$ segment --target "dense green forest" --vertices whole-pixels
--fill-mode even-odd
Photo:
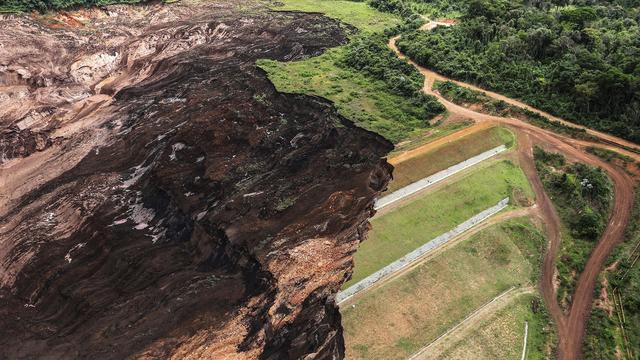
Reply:
[[[426,0],[369,0],[367,4],[381,11],[394,13],[407,18],[418,16],[441,17],[456,17],[462,14],[467,8],[467,2],[458,0]]]
[[[525,3],[505,0],[462,0],[456,2],[462,14],[460,23],[451,27],[439,27],[430,32],[412,31],[404,34],[398,43],[400,49],[419,63],[451,77],[476,84],[521,99],[537,107],[573,121],[635,141],[640,143],[640,0],[584,1],[555,0],[551,1],[530,0]],[[429,1],[372,0],[371,3],[385,3],[387,7],[397,7],[404,3],[428,3]]]

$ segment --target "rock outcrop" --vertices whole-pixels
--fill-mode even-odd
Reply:
[[[340,316],[333,298],[352,270],[352,254],[366,234],[375,196],[387,186],[391,167],[382,159],[392,146],[381,137],[351,125],[324,98],[278,93],[254,61],[260,58],[294,60],[312,56],[345,41],[346,26],[317,14],[272,12],[258,5],[235,2],[207,2],[181,5],[117,6],[80,12],[72,17],[5,15],[0,20],[0,332],[0,359],[244,358],[279,359],[343,357]]]

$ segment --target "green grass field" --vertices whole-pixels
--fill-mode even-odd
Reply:
[[[533,269],[541,257],[541,252],[529,253],[520,249],[544,249],[544,236],[525,218],[518,218],[487,228],[441,253],[380,287],[369,291],[351,305],[341,308],[348,359],[396,359],[405,358],[435,339],[475,310],[512,286],[529,285]]]
[[[526,359],[530,360],[545,359],[545,342],[552,329],[549,323],[548,314],[540,307],[543,300],[538,296],[531,294],[526,294],[515,298],[511,304],[497,312],[493,317],[483,322],[463,340],[453,344],[439,359],[456,360],[460,359],[479,360],[507,359],[520,360],[524,338],[524,323],[528,322],[529,330]]]
[[[413,201],[388,213],[371,220],[372,227],[367,240],[363,242],[354,257],[355,267],[352,279],[344,285],[345,288],[371,274],[441,234],[450,230],[474,215],[494,205],[506,196],[514,197],[514,191],[531,199],[535,196],[522,170],[511,162],[503,160],[470,172],[461,179],[418,197]]]
[[[279,91],[293,93],[300,93],[324,97],[334,102],[340,114],[366,129],[378,133],[394,143],[419,136],[430,129],[429,120],[415,115],[419,113],[417,105],[408,98],[394,94],[384,82],[373,78],[353,69],[337,65],[345,52],[345,47],[336,47],[319,56],[295,62],[281,62],[270,60],[261,60],[257,62],[258,66],[267,72],[270,79]],[[393,27],[401,22],[397,16],[377,11],[363,2],[320,0],[283,0],[284,6],[273,8],[279,10],[294,10],[323,13],[328,16],[355,26],[361,32],[350,36],[361,36]]]
[[[345,1],[335,0],[279,0],[284,6],[275,6],[274,10],[291,11],[316,12],[325,14],[326,16],[340,20],[345,23],[350,24],[362,31],[378,32],[401,23],[401,20],[396,16],[391,14],[378,11],[369,6],[364,2]]]
[[[269,60],[258,60],[258,65],[267,72],[269,78],[280,92],[300,93],[319,96],[329,99],[334,103],[340,114],[353,121],[359,126],[371,131],[378,133],[394,143],[419,135],[429,128],[427,121],[411,115],[411,109],[414,105],[407,99],[389,92],[386,85],[383,81],[370,78],[361,73],[350,69],[337,66],[336,62],[342,57],[343,47],[328,50],[325,54],[305,60],[292,62],[280,62]]]
[[[481,130],[439,147],[428,153],[423,154],[407,160],[395,165],[394,174],[394,179],[389,185],[387,193],[390,193],[396,190],[447,168],[488,150],[504,144],[510,147],[515,143],[515,138],[513,133],[505,127],[498,126]]]

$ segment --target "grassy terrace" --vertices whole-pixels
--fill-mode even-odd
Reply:
[[[445,185],[433,191],[420,196],[413,201],[381,216],[372,219],[372,228],[367,239],[355,254],[355,266],[353,278],[345,284],[345,288],[378,270],[437,236],[451,229],[481,211],[494,205],[506,196],[532,199],[534,195],[527,180],[521,169],[509,161],[503,160],[473,171],[454,183]]]
[[[527,294],[514,299],[512,303],[499,311],[491,318],[483,322],[463,340],[453,344],[439,359],[520,359],[524,337],[524,328],[525,320],[529,325],[529,334],[527,342],[527,360],[545,359],[545,343],[550,330],[548,314],[543,310],[542,299],[535,295]],[[536,304],[538,312],[532,311]]]
[[[492,226],[459,243],[382,286],[372,290],[356,300],[353,305],[344,307],[342,311],[348,359],[396,359],[405,358],[435,339],[475,310],[512,286],[530,283],[535,267],[539,266],[545,237],[525,218],[519,218]]]
[[[449,143],[443,145],[427,153],[412,158],[395,165],[394,178],[387,191],[389,193],[447,168],[488,150],[504,144],[508,147],[513,146],[515,139],[513,133],[504,127],[494,127],[475,132]]]
[[[439,124],[422,133],[418,136],[396,144],[394,150],[387,157],[392,157],[397,154],[414,149],[428,143],[471,126],[475,123],[470,120],[464,120],[462,121],[458,121]]]
[[[362,127],[375,132],[395,143],[411,138],[418,137],[429,131],[430,127],[428,118],[417,115],[421,113],[420,106],[410,99],[394,93],[384,81],[373,78],[360,71],[339,64],[347,49],[343,46],[330,49],[320,56],[293,62],[280,62],[269,60],[258,60],[258,66],[265,70],[278,90],[284,92],[309,94],[324,97],[334,102],[336,107],[341,114]],[[393,27],[402,22],[397,16],[380,12],[370,7],[364,2],[317,0],[283,0],[284,6],[273,7],[277,10],[294,10],[310,12],[319,12],[354,26],[360,31],[351,38],[361,37]]]

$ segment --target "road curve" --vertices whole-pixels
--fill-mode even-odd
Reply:
[[[474,85],[449,78],[416,64],[411,60],[407,60],[418,68],[427,79],[424,85],[429,87],[430,94],[434,82],[437,80],[442,81],[450,81],[460,86],[477,91],[483,92],[488,96],[497,100],[501,100],[509,104],[526,109],[539,114],[553,121],[559,122],[564,125],[584,130],[589,134],[610,143],[629,148],[640,150],[640,145],[634,143],[624,139],[583,126],[563,119],[533,107],[521,101],[507,97],[501,94],[484,89]],[[431,22],[426,24],[421,28],[424,30],[431,30],[438,26],[450,26],[450,24],[439,22]],[[401,58],[406,59],[404,55],[399,52],[395,43],[400,36],[395,36],[390,41],[390,46]]]
[[[558,329],[558,358],[562,360],[580,359],[587,320],[590,314],[597,277],[613,248],[623,240],[624,232],[629,222],[634,200],[634,183],[630,176],[621,169],[585,152],[580,148],[587,146],[593,146],[613,150],[638,159],[639,155],[621,147],[640,149],[639,145],[610,135],[576,125],[545,113],[513,99],[461,82],[447,78],[408,60],[414,66],[425,76],[424,92],[437,97],[450,113],[458,114],[478,122],[491,122],[507,124],[524,134],[525,147],[522,156],[522,165],[534,187],[549,238],[550,244],[544,260],[542,284],[543,296]],[[531,152],[532,142],[542,144],[564,154],[570,160],[584,163],[602,168],[612,179],[614,187],[614,201],[610,218],[607,226],[591,254],[578,280],[572,303],[567,315],[563,313],[558,303],[553,284],[556,257],[560,242],[560,222],[554,207],[547,196],[537,175]],[[485,92],[489,96],[539,113],[553,120],[575,127],[584,129],[607,144],[593,143],[573,139],[513,118],[505,118],[476,112],[451,102],[432,90],[434,80],[450,80],[463,87]],[[389,46],[400,58],[407,59],[396,47],[397,36],[389,40]]]
[[[558,327],[564,327],[564,314],[557,301],[557,296],[553,285],[555,270],[555,263],[561,239],[560,230],[561,226],[561,222],[556,210],[545,191],[541,180],[537,173],[533,156],[533,149],[531,140],[528,134],[520,132],[518,137],[519,141],[518,146],[518,153],[520,165],[529,181],[532,185],[536,198],[536,202],[539,210],[538,214],[543,222],[549,243],[543,262],[541,285],[541,292],[549,310],[554,320],[559,324]]]

